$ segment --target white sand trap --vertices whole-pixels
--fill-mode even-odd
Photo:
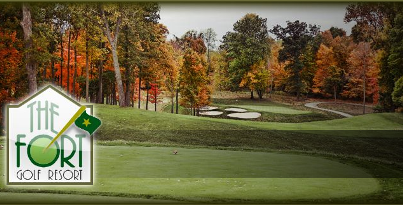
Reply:
[[[206,112],[202,112],[198,113],[201,115],[208,116],[216,116],[221,115],[224,113],[220,111],[204,111]]]
[[[202,107],[198,110],[203,111],[210,111],[218,109],[218,107],[206,106],[204,107]]]
[[[247,112],[247,110],[246,109],[238,108],[226,108],[225,111],[232,112],[236,112],[240,113]]]
[[[255,119],[260,117],[261,115],[260,113],[254,112],[247,112],[245,113],[232,113],[227,115],[227,116],[232,118],[247,119]]]

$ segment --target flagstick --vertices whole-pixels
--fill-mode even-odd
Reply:
[[[59,138],[70,126],[85,110],[86,108],[86,106],[81,106],[80,108],[72,117],[63,128],[59,132],[56,136],[50,143],[47,147],[43,149],[43,153],[44,152]]]

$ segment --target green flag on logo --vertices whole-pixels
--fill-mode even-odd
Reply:
[[[75,125],[80,128],[88,132],[89,132],[90,136],[101,124],[101,121],[97,118],[87,114],[85,110],[75,121]]]

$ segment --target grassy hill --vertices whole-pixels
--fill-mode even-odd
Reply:
[[[97,133],[97,138],[101,144],[133,144],[152,145],[206,147],[233,149],[242,149],[275,150],[279,151],[283,150],[347,156],[351,156],[403,163],[403,156],[397,153],[403,153],[403,114],[393,113],[370,114],[351,118],[312,122],[298,123],[277,123],[211,118],[159,113],[131,108],[120,108],[116,106],[102,105],[96,105],[96,115],[103,120],[102,126]]]

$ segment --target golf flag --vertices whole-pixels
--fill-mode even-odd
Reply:
[[[75,125],[80,128],[86,131],[91,135],[101,124],[101,121],[97,118],[87,114],[85,110],[75,121]]]

